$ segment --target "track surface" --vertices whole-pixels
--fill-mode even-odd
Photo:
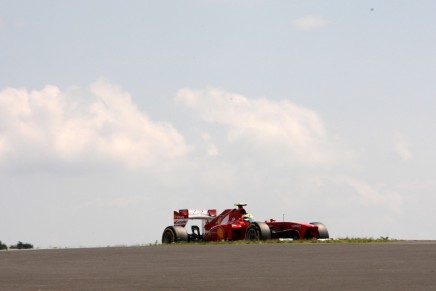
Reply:
[[[204,290],[224,289],[231,290],[288,290],[296,288],[306,290],[436,290],[436,242],[397,242],[393,243],[366,243],[362,244],[348,243],[289,244],[207,245],[182,245],[112,248],[48,250],[0,251],[0,290],[191,290],[197,289]]]

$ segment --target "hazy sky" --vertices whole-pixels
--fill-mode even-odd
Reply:
[[[172,223],[172,211],[185,208],[223,210],[240,201],[248,203],[247,209],[259,220],[273,218],[307,222],[321,221],[326,224],[332,237],[389,237],[401,239],[436,239],[436,210],[436,135],[433,131],[436,123],[436,1],[317,1],[209,0],[187,1],[0,1],[0,240],[6,243],[29,242],[38,247],[129,245],[160,241],[163,229]]]

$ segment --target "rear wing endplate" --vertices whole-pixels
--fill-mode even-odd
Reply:
[[[183,226],[183,227],[187,224],[188,220],[204,220],[207,222],[206,223],[210,221],[215,218],[217,213],[215,209],[206,210],[190,209],[182,209],[178,211],[174,211],[174,225],[177,226]]]

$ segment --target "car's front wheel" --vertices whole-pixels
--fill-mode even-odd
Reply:
[[[318,239],[329,239],[329,235],[328,231],[326,227],[323,223],[319,222],[311,222],[310,224],[318,226]]]
[[[245,239],[248,240],[254,241],[263,240],[267,240],[271,239],[271,231],[269,227],[266,223],[262,222],[254,222],[249,225],[246,230]]]

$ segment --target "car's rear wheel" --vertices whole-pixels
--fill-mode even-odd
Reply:
[[[167,244],[171,243],[178,242],[188,241],[188,234],[185,228],[181,226],[168,226],[164,231],[162,237],[162,242],[163,244]]]
[[[291,238],[294,240],[299,240],[300,238],[300,236],[298,232],[297,231],[293,231],[291,234]]]
[[[318,239],[327,239],[329,238],[329,234],[327,229],[325,225],[323,223],[319,222],[311,222],[310,224],[318,226]]]
[[[246,240],[256,241],[261,240],[267,240],[271,239],[271,231],[269,227],[266,223],[262,222],[254,222],[249,225],[246,230],[245,237]]]

